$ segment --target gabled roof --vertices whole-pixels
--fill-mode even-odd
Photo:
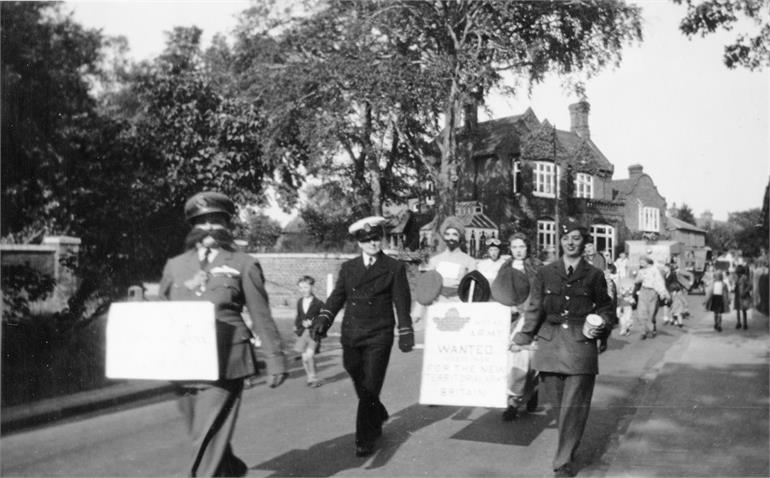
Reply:
[[[528,108],[523,114],[496,119],[478,123],[476,131],[465,132],[458,136],[459,141],[473,140],[473,156],[480,157],[492,155],[501,147],[511,141],[520,141],[522,159],[552,159],[554,147],[553,136],[554,127],[546,120],[540,123],[532,109]],[[599,170],[613,173],[614,166],[590,139],[584,139],[573,132],[556,129],[556,155],[559,160],[569,162],[576,171],[584,171]]]
[[[627,178],[625,179],[619,179],[611,181],[611,187],[615,190],[625,195],[629,194],[633,189],[636,183],[635,179],[631,178]]]
[[[484,156],[493,155],[498,147],[507,139],[512,136],[519,136],[517,129],[517,124],[523,115],[517,115],[497,119],[479,123],[477,129],[471,132],[462,131],[457,140],[462,142],[466,141],[470,138],[473,143],[474,156]]]
[[[666,230],[686,230],[706,234],[706,231],[694,225],[673,217],[666,217],[667,225]]]

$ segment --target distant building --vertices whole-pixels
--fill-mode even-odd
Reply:
[[[629,178],[612,181],[614,199],[624,202],[623,212],[625,226],[630,234],[637,231],[646,234],[651,238],[659,237],[665,232],[666,200],[659,192],[652,178],[642,170],[644,166],[637,164],[629,166]]]

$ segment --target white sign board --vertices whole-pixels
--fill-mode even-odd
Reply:
[[[113,303],[110,308],[106,330],[106,377],[118,379],[203,380],[218,380],[218,365],[214,305],[204,301],[159,301],[155,302],[135,302]]]
[[[494,302],[480,303],[444,302],[430,306],[426,314],[424,355],[420,395],[420,404],[490,407],[506,408],[507,404],[508,345],[510,333],[511,313],[510,308]]]

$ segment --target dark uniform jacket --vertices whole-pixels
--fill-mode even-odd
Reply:
[[[380,252],[374,264],[366,269],[361,255],[342,264],[334,289],[329,297],[323,310],[323,314],[332,320],[343,307],[345,308],[341,330],[341,345],[346,346],[358,346],[376,343],[392,343],[394,334],[393,330],[395,325],[394,306],[398,317],[398,327],[412,327],[410,314],[411,304],[411,297],[405,264]]]
[[[209,301],[215,305],[215,310],[220,379],[236,379],[253,375],[257,372],[256,361],[251,343],[252,333],[241,315],[244,305],[248,308],[254,333],[260,337],[269,375],[282,373],[287,369],[279,333],[271,315],[261,267],[255,259],[244,253],[221,249],[210,264],[205,268],[209,275],[204,291],[197,287],[191,290],[185,283],[194,277],[201,269],[197,251],[192,249],[167,261],[159,287],[159,296],[165,300],[184,301]]]
[[[536,335],[538,345],[533,355],[532,368],[542,372],[550,372],[568,374],[598,374],[598,352],[595,339],[589,339],[582,334],[582,327],[588,314],[595,313],[603,317],[605,324],[611,323],[612,303],[607,293],[607,287],[604,275],[599,269],[590,265],[585,259],[581,259],[571,277],[567,278],[564,262],[560,259],[545,266],[535,276],[521,334],[529,341]],[[516,340],[520,345],[523,340]]]
[[[319,313],[324,304],[323,302],[315,296],[313,296],[309,306],[307,312],[304,311],[302,306],[303,300],[302,298],[298,299],[297,304],[297,314],[295,320],[295,334],[300,337],[306,328],[303,326],[302,322],[306,320],[313,320]]]

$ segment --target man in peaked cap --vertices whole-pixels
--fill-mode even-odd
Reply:
[[[579,445],[587,420],[598,367],[598,352],[596,341],[611,320],[612,304],[603,273],[583,258],[584,247],[589,237],[587,228],[575,219],[569,217],[562,225],[560,243],[563,253],[561,258],[545,266],[537,272],[532,287],[530,301],[526,309],[522,329],[514,337],[514,343],[519,346],[528,345],[537,339],[537,346],[532,359],[532,367],[539,372],[542,384],[551,390],[548,395],[555,398],[554,408],[558,411],[558,422],[559,437],[553,465],[555,476],[575,476],[574,455]],[[603,326],[589,332],[589,336],[584,335],[583,328],[588,314],[598,314],[604,322]]]
[[[357,456],[368,456],[374,452],[375,443],[382,433],[382,425],[390,417],[379,398],[386,372],[394,339],[393,329],[396,324],[396,314],[398,325],[398,344],[401,352],[410,352],[414,346],[414,336],[410,314],[411,298],[405,264],[384,254],[382,248],[385,219],[379,216],[372,216],[357,221],[349,227],[349,233],[355,238],[361,251],[359,256],[342,264],[335,286],[312,326],[311,332],[315,341],[323,337],[331,326],[338,312],[344,307],[345,311],[341,327],[341,344],[343,348],[343,364],[353,381],[358,398],[355,443]]]
[[[458,300],[458,287],[462,278],[472,271],[476,270],[476,262],[472,257],[460,250],[460,243],[465,234],[465,229],[460,219],[454,216],[448,216],[439,228],[447,248],[429,259],[429,268],[437,271],[442,277],[442,289],[439,300]]]
[[[166,262],[159,288],[159,296],[165,300],[180,301],[208,301],[215,305],[219,379],[211,382],[180,383],[180,408],[185,418],[193,448],[192,459],[187,472],[190,476],[244,476],[248,469],[245,463],[234,454],[230,443],[239,409],[245,379],[258,373],[251,342],[254,333],[260,337],[268,371],[270,388],[275,388],[285,380],[287,367],[279,333],[271,314],[264,285],[264,277],[259,263],[247,254],[235,251],[229,220],[235,211],[235,206],[227,196],[214,192],[201,192],[189,199],[184,208],[185,216],[192,228],[185,241],[186,251]],[[241,316],[244,307],[248,308],[253,330],[248,327]]]

